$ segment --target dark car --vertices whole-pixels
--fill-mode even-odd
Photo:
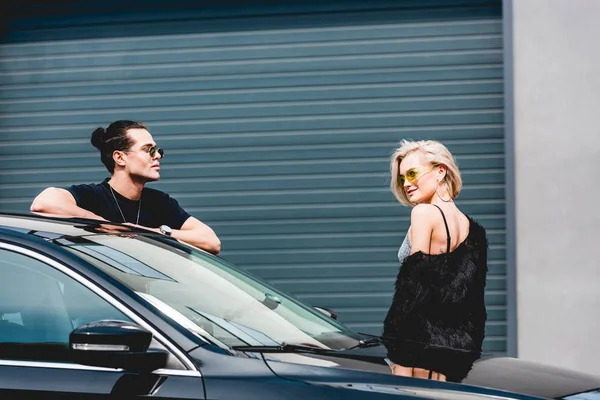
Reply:
[[[393,376],[386,362],[386,350],[380,339],[352,331],[336,320],[333,312],[308,305],[256,278],[222,259],[181,243],[167,236],[108,222],[43,217],[35,215],[0,214],[0,399],[14,396],[34,399],[71,398],[96,399],[146,397],[177,399],[517,399],[550,398],[575,400],[600,398],[600,378],[505,357],[480,357],[463,383],[445,382]]]

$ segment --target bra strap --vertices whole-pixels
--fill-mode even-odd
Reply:
[[[446,231],[447,235],[447,253],[450,253],[451,241],[449,229],[444,213],[440,207],[434,204],[435,207],[441,212],[445,226]]]

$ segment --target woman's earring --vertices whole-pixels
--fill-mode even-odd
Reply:
[[[451,202],[453,200],[451,196],[450,196],[448,200],[443,199],[439,194],[438,191],[440,182],[442,181],[438,180],[437,182],[436,189],[436,195],[444,202]]]

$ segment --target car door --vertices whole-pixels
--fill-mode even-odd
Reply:
[[[159,341],[156,335],[160,335],[100,288],[54,260],[20,246],[0,242],[0,398],[23,397],[30,399],[80,398],[91,399],[135,398],[148,396],[167,399],[205,399],[201,375],[190,361],[164,338]],[[87,366],[72,362],[69,353],[69,334],[74,328],[90,322],[106,319],[119,320],[136,323],[153,332],[154,336],[151,346],[169,351],[169,360],[166,368],[142,375],[117,369]]]

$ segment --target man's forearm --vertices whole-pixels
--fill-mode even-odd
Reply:
[[[47,189],[35,198],[30,207],[30,211],[43,214],[49,215],[69,217],[76,217],[103,220],[105,219],[97,215],[92,212],[77,206],[74,200],[71,196],[60,189],[52,188]]]
[[[213,254],[218,254],[221,249],[221,245],[220,241],[214,232],[209,229],[193,229],[177,230],[173,229],[171,235],[172,237],[202,249]]]
[[[63,204],[40,204],[34,202],[31,207],[31,211],[33,212],[56,215],[64,216],[69,217],[75,217],[104,220],[103,218],[89,211],[79,207],[75,205],[62,203]]]

